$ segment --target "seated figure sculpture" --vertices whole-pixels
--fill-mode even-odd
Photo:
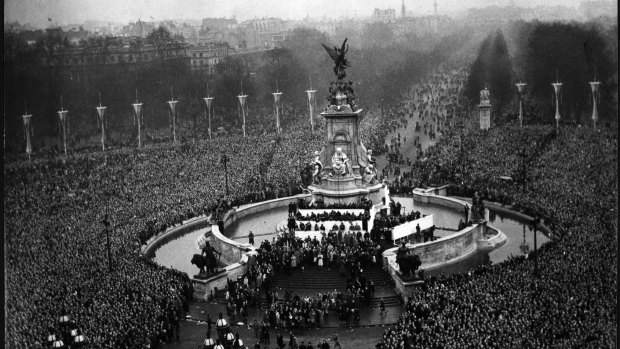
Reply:
[[[339,146],[336,151],[332,157],[332,174],[338,176],[343,176],[347,174],[347,173],[352,174],[350,162],[346,154],[342,150]]]

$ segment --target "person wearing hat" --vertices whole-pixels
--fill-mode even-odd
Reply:
[[[276,339],[277,346],[281,349],[283,349],[285,346],[284,340],[282,334],[280,333],[278,333]]]
[[[290,332],[289,343],[289,349],[298,349],[297,339],[296,338],[292,332]]]
[[[252,326],[254,333],[256,339],[260,339],[259,335],[260,333],[260,326],[255,317],[252,324]]]

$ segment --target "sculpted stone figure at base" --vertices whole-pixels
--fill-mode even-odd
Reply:
[[[336,151],[332,157],[332,174],[338,176],[343,176],[348,173],[352,174],[350,162],[346,154],[342,150],[339,146]]]
[[[320,156],[319,152],[315,150],[314,155],[314,159],[311,163],[312,169],[313,169],[312,176],[312,183],[315,184],[320,184],[321,180],[322,170],[323,166],[320,160],[319,161]]]
[[[360,166],[360,173],[362,177],[365,182],[374,184],[376,181],[376,173],[375,166],[376,162],[372,156],[372,150],[366,150],[364,146],[361,143],[358,147],[358,162]]]
[[[485,89],[481,90],[480,93],[480,104],[490,104],[490,100],[489,91],[485,86]]]
[[[372,184],[376,183],[376,172],[373,165],[369,165],[368,167],[364,168],[364,170],[363,181],[368,183]]]

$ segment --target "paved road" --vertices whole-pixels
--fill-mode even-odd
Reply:
[[[319,340],[328,339],[331,347],[334,343],[332,339],[334,334],[338,334],[342,348],[351,348],[370,349],[374,347],[386,328],[390,324],[396,323],[402,311],[401,305],[393,307],[386,307],[386,312],[381,314],[378,308],[364,308],[360,309],[361,320],[359,326],[344,326],[332,313],[326,325],[319,329],[293,330],[299,341],[303,340],[312,342],[315,348]],[[206,321],[208,314],[213,321],[217,320],[219,312],[226,314],[224,305],[210,302],[195,301],[190,305],[189,318],[181,322],[180,340],[175,342],[160,346],[160,348],[171,349],[197,349],[206,337],[207,328]],[[236,321],[242,319],[228,319],[232,324],[232,331],[239,334],[250,349],[256,342],[253,331],[247,324],[238,325]],[[288,345],[289,331],[277,329],[270,330],[271,345],[267,346],[263,344],[260,348],[274,348],[277,334],[282,333]],[[256,309],[252,307],[249,311],[249,323],[255,318],[260,322],[263,315]],[[214,328],[210,335],[217,335]]]

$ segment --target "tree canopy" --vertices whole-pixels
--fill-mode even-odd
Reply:
[[[593,26],[564,23],[535,23],[527,41],[521,40],[527,45],[520,48],[523,52],[525,58],[523,69],[525,73],[524,79],[528,82],[532,99],[537,102],[551,107],[551,98],[553,91],[551,83],[557,81],[563,82],[561,113],[568,119],[579,122],[584,122],[591,110],[591,94],[588,82],[594,80],[596,71],[597,79],[601,80],[601,104],[600,109],[602,117],[609,116],[614,112],[613,93],[617,94],[617,82],[613,78],[614,74],[613,55],[603,35],[599,29]]]
[[[471,66],[467,84],[465,90],[465,94],[473,104],[479,103],[479,91],[487,87],[490,91],[491,103],[499,115],[503,108],[509,103],[514,95],[514,89],[512,85],[513,79],[513,70],[510,56],[507,45],[502,32],[500,30],[489,35],[482,43],[477,57]]]

